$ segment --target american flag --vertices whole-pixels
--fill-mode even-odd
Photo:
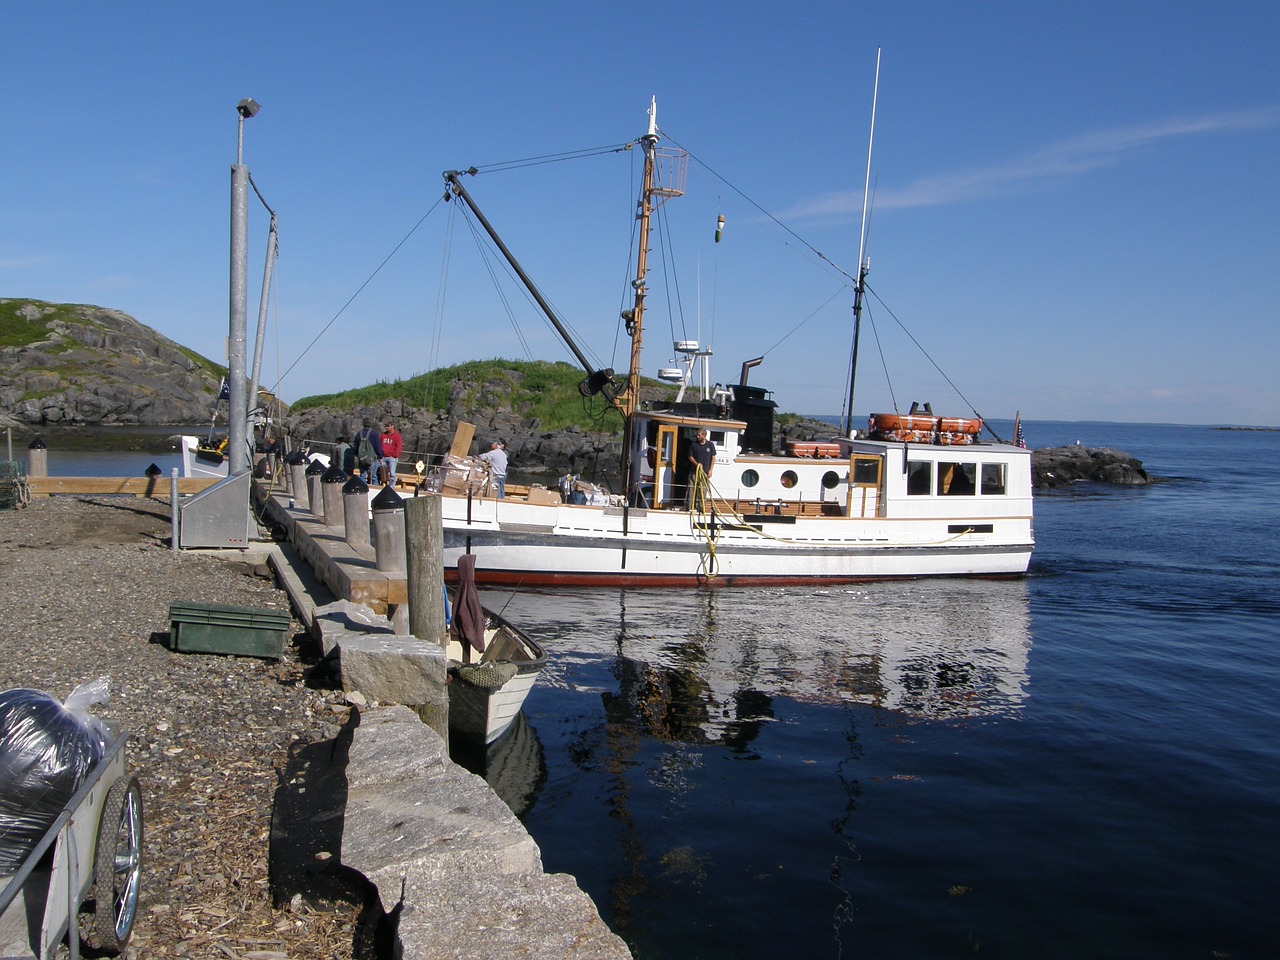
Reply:
[[[1025,449],[1027,445],[1020,419],[1020,411],[1015,415],[1014,436],[1013,442],[1015,446]]]

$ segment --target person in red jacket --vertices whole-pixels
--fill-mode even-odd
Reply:
[[[381,439],[381,446],[383,454],[382,464],[386,472],[383,482],[394,485],[396,481],[396,472],[398,460],[403,448],[403,438],[391,421],[384,424]]]

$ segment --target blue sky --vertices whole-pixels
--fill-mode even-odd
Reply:
[[[1280,3],[1259,1],[646,3],[537,3],[51,3],[6,5],[5,147],[0,156],[0,295],[113,306],[210,357],[223,360],[228,323],[228,222],[238,100],[253,96],[263,107],[245,126],[245,164],[279,218],[280,254],[261,379],[287,399],[407,376],[471,358],[573,359],[509,282],[497,291],[465,223],[440,204],[442,169],[481,167],[468,189],[594,359],[621,369],[628,362],[617,319],[628,277],[638,165],[634,151],[499,172],[484,169],[507,161],[626,143],[644,134],[650,95],[664,136],[693,154],[684,197],[668,201],[652,258],[643,372],[669,365],[672,338],[702,339],[714,352],[712,379],[735,382],[744,359],[765,355],[750,381],[771,389],[784,411],[837,414],[844,403],[853,300],[845,278],[809,251],[855,273],[876,49],[883,49],[872,174],[871,265],[855,404],[858,415],[927,400],[939,411],[1006,418],[1280,425]],[[269,219],[255,199],[250,210],[250,339],[255,321]],[[716,215],[727,218],[722,243],[713,243]]]

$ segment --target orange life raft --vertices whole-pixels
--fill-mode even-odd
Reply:
[[[786,444],[786,453],[790,456],[808,458],[838,458],[840,454],[840,444],[833,442],[802,441],[788,440]]]
[[[948,445],[953,444],[970,444],[981,430],[983,421],[979,418],[937,417],[915,414],[901,415],[897,414],[875,413],[869,417],[869,434],[872,439],[900,442],[923,443]]]

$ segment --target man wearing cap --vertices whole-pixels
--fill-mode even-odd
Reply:
[[[490,450],[480,455],[480,459],[485,461],[489,464],[496,491],[496,497],[500,499],[505,497],[505,482],[507,474],[508,458],[506,451],[506,444],[504,439],[496,439],[492,441]]]
[[[395,486],[398,460],[403,448],[403,438],[392,422],[388,421],[383,427],[383,431],[381,436],[382,464],[385,470],[384,482],[392,486]]]

